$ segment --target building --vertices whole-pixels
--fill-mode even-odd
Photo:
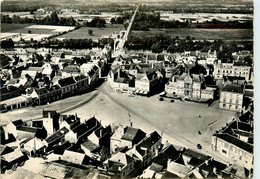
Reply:
[[[243,166],[249,170],[252,168],[253,168],[254,157],[253,152],[253,145],[243,141],[229,134],[223,133],[217,133],[213,135],[212,140],[212,149],[227,157],[234,159]]]
[[[110,139],[110,153],[113,153],[117,151],[118,149],[126,147],[131,148],[136,144],[138,144],[146,135],[142,130],[131,127],[124,127],[120,125],[113,134]]]
[[[241,85],[231,84],[230,85],[226,85],[221,91],[220,94],[219,107],[220,109],[224,109],[234,111],[241,111],[243,107],[243,103],[244,93],[243,87]]]
[[[11,86],[7,86],[5,87],[1,87],[0,90],[0,101],[4,101],[5,100],[16,97],[21,95],[21,89],[17,87]]]
[[[213,74],[215,79],[223,79],[223,77],[232,76],[241,77],[245,77],[246,81],[248,81],[252,78],[250,77],[251,71],[251,67],[245,64],[233,63],[219,63],[214,65],[214,70]]]
[[[120,152],[118,152],[110,158],[105,162],[107,165],[108,171],[113,173],[118,176],[129,176],[134,170],[134,159],[128,155],[124,153]]]
[[[165,86],[165,90],[168,96],[176,96],[185,98],[202,99],[214,99],[215,89],[217,88],[209,86],[208,86],[204,83],[204,79],[202,76],[194,74],[191,75],[187,73],[183,73],[182,75],[173,75],[171,79]]]

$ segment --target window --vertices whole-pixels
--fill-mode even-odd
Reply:
[[[230,99],[230,103],[232,103],[232,99]]]
[[[239,100],[236,100],[236,103],[239,103]]]
[[[224,109],[226,106],[226,104],[223,104]]]
[[[227,152],[226,151],[222,149],[222,153],[227,154]]]
[[[235,109],[238,109],[238,106],[236,104]]]

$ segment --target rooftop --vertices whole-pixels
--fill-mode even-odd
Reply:
[[[229,84],[225,86],[222,90],[223,91],[231,92],[238,93],[243,93],[243,89],[241,85],[231,84]]]
[[[221,134],[217,134],[217,137],[223,140],[236,146],[248,152],[253,154],[253,147],[254,149],[253,145],[247,143],[241,140],[237,139],[237,138],[232,136],[228,134],[223,133]]]

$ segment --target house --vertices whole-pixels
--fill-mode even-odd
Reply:
[[[161,147],[162,137],[155,131],[151,133],[138,144],[138,147],[142,148],[140,149],[142,150],[146,150],[151,152],[152,157],[155,156],[157,156],[159,151]]]
[[[145,169],[140,177],[141,178],[161,178],[162,176],[162,174],[163,166],[153,163],[146,169]]]
[[[68,134],[69,130],[65,127],[64,127],[55,132],[51,135],[47,137],[44,141],[45,141],[45,145],[47,146],[46,151],[47,152],[51,151],[52,149],[53,151],[53,146],[63,140],[67,132]]]
[[[61,158],[61,160],[71,163],[77,164],[81,165],[88,164],[88,157],[83,153],[76,152],[68,150],[65,150]]]
[[[228,77],[224,77],[224,83],[227,84],[235,84],[244,85],[246,81],[245,78],[245,77],[230,76],[226,76]]]
[[[214,64],[214,69],[213,74],[215,79],[223,79],[223,77],[230,76],[245,77],[246,81],[249,81],[251,77],[250,76],[251,72],[251,67],[245,64],[233,63],[217,63],[219,64]]]
[[[10,153],[14,151],[14,149],[8,146],[0,144],[0,156],[2,156],[6,154]]]
[[[75,94],[77,90],[77,85],[75,79],[72,77],[68,77],[63,79],[58,80],[58,84],[61,88],[62,96],[63,98],[66,97],[70,96]]]
[[[80,73],[85,76],[88,77],[89,83],[89,84],[93,84],[98,81],[98,80],[101,76],[101,69],[97,64],[87,63],[83,63],[80,67]]]
[[[25,126],[21,126],[23,127],[19,127],[17,130],[17,139],[19,140],[25,138],[34,138],[36,134],[37,128]]]
[[[59,124],[59,120],[60,114],[59,114],[54,110],[43,110],[43,114],[42,116],[43,120],[42,118],[44,128],[47,130],[48,135],[51,135],[60,128]]]
[[[69,131],[65,136],[65,140],[66,140],[72,143],[79,143],[79,144],[85,141],[90,134],[97,129],[101,127],[101,125],[99,121],[94,117],[91,118],[83,123],[82,123]]]
[[[181,164],[170,160],[168,160],[167,167],[167,171],[173,174],[178,176],[178,177],[182,178],[186,177],[186,176],[192,169],[192,167]]]
[[[131,174],[134,170],[134,159],[128,155],[124,153],[120,152],[118,152],[106,161],[105,162],[107,165],[108,171],[114,173],[115,175],[123,177],[124,176],[130,176]]]
[[[157,72],[153,71],[154,72],[148,72],[141,74],[137,74],[137,77],[135,79],[135,90],[137,94],[145,95],[149,95],[152,94],[158,90],[160,84],[161,84],[163,77],[161,73],[162,72],[156,71]]]
[[[65,127],[68,129],[73,129],[78,126],[80,125],[80,119],[81,118],[77,117],[77,115],[72,115],[68,116],[62,116],[61,119],[62,117],[62,122],[60,124],[60,128]]]
[[[71,65],[67,66],[63,69],[62,73],[62,77],[65,78],[71,77],[75,77],[80,75],[80,70],[78,66],[74,66]]]
[[[110,140],[111,129],[109,126],[105,128],[102,127],[98,128],[94,131],[88,136],[88,140],[89,140],[95,144],[102,147],[102,146],[107,147],[109,148]]]
[[[229,84],[231,85],[226,85],[221,91],[220,93],[219,108],[222,109],[230,110],[235,111],[241,111],[243,107],[244,93],[243,87],[241,85]]]
[[[47,147],[42,139],[39,139],[35,137],[36,138],[33,138],[27,142],[23,144],[23,146],[22,150],[29,156],[43,156],[45,153],[46,146]]]
[[[20,96],[22,91],[21,92],[20,88],[12,86],[4,86],[6,87],[1,87],[0,90],[0,101],[2,101],[12,98],[19,96]]]
[[[253,168],[254,159],[254,155],[253,152],[254,148],[253,145],[243,141],[244,140],[240,140],[234,136],[231,135],[226,133],[215,133],[212,137],[212,149],[227,157],[231,158],[238,161],[242,165],[249,170]]]
[[[88,88],[89,90],[89,81],[87,80],[89,80],[86,76],[80,75],[82,76],[77,76],[76,75],[75,80],[77,84],[77,92],[80,93],[81,93],[87,90]]]
[[[6,125],[4,126],[0,126],[0,133],[1,131],[0,136],[1,137],[0,144],[2,145],[9,144],[15,142],[16,140],[15,136],[11,133],[9,133]]]
[[[16,170],[17,166],[23,165],[24,163],[28,158],[28,157],[21,152],[20,149],[16,148],[13,152],[8,153],[4,155],[1,155],[1,173],[3,173],[7,170],[12,169],[12,170]]]
[[[146,135],[142,130],[131,127],[124,127],[120,125],[113,134],[110,139],[110,153],[113,153],[117,151],[117,149],[125,147],[132,148],[134,145],[139,143]]]
[[[87,139],[84,143],[81,144],[81,149],[84,151],[85,155],[90,156],[88,157],[93,158],[99,160],[100,160],[100,157],[98,153],[100,150],[100,146],[94,143]]]
[[[59,155],[63,155],[63,153],[64,153],[66,149],[70,148],[72,145],[69,141],[62,141],[64,142],[59,142],[59,143],[54,145],[53,148],[53,153]]]

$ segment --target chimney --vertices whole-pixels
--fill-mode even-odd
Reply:
[[[131,121],[130,123],[130,127],[133,127],[133,123]]]

